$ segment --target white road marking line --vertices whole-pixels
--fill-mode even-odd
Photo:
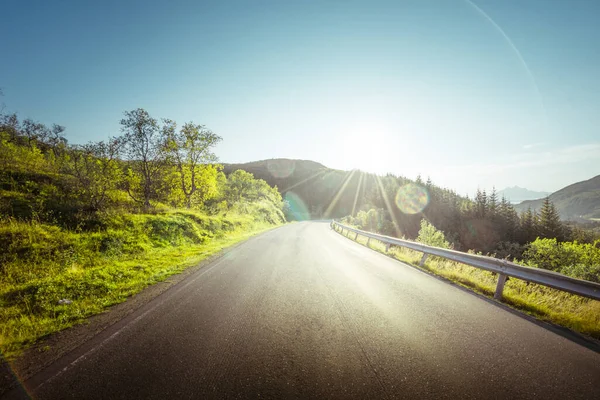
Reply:
[[[159,306],[164,304],[164,300],[159,302],[124,326],[94,347],[83,354],[55,374],[30,390],[34,391],[55,379],[74,366],[84,360],[93,353],[104,346],[128,328],[130,328]],[[198,275],[172,293],[168,297],[172,297],[187,287],[201,277],[226,260],[225,257],[211,266],[207,268]]]

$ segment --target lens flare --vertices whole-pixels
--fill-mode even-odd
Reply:
[[[414,183],[410,183],[399,188],[395,198],[395,202],[400,211],[406,214],[415,214],[423,211],[427,206],[429,202],[429,196],[426,188]]]
[[[271,160],[267,161],[267,168],[271,175],[276,178],[285,178],[289,176],[294,172],[295,168],[295,161],[291,160],[283,159],[279,159],[277,160]]]
[[[284,199],[288,204],[288,215],[285,216],[290,220],[303,221],[312,219],[309,211],[303,200],[296,194],[292,192],[288,192],[284,195]]]

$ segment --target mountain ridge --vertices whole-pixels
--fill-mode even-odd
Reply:
[[[600,174],[587,180],[573,183],[549,195],[549,199],[553,202],[563,220],[588,220],[600,218]],[[543,203],[543,198],[536,200],[528,200],[515,205],[515,209],[522,212],[530,208],[535,211],[539,211]]]
[[[271,185],[276,186],[285,198],[286,193],[291,191],[303,201],[308,213],[315,215],[320,215],[324,213],[323,204],[324,199],[329,204],[346,183],[347,178],[352,179],[352,171],[346,171],[329,168],[322,164],[311,160],[280,158],[274,158],[244,163],[223,163],[224,171],[227,175],[237,169],[242,169],[253,174],[256,178],[263,179]],[[508,189],[522,189],[531,195],[540,196],[536,199],[528,199],[513,205],[517,211],[522,212],[530,208],[536,211],[540,210],[545,197],[549,196],[550,200],[554,203],[560,215],[562,220],[588,220],[600,217],[600,174],[585,181],[576,182],[553,193],[532,191],[528,189],[515,186],[506,188],[498,192],[498,198],[504,194],[511,202],[516,201],[505,193]],[[332,210],[331,216],[339,217],[347,215],[351,212],[353,205],[341,200]],[[311,182],[320,184],[307,185]],[[314,201],[317,197],[321,201]]]
[[[511,186],[498,191],[498,197],[504,197],[512,203],[516,204],[528,200],[535,200],[543,198],[551,194],[551,192],[539,191],[535,191],[525,188],[517,186]]]

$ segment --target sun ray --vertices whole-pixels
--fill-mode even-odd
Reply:
[[[390,202],[384,189],[380,178],[378,175],[374,175],[379,189],[387,209],[392,219],[393,224],[396,232],[396,236],[400,238],[401,236],[402,238],[402,232],[397,221],[393,208],[391,206]]]
[[[352,213],[352,214],[350,215],[355,216],[356,207],[362,183],[364,175],[364,172],[360,171],[359,180],[353,204]]]
[[[348,172],[346,178],[338,191],[330,203],[324,214],[324,218],[328,218],[331,212],[339,200],[345,189],[351,180],[353,175],[355,174],[356,170],[352,170],[348,175]]]
[[[298,182],[291,186],[281,190],[281,192],[286,192],[310,180],[315,178],[320,175],[327,171],[325,170],[321,170],[316,173]]]

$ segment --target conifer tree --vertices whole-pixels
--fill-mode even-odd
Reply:
[[[563,228],[560,220],[560,216],[554,204],[550,201],[549,197],[546,197],[542,206],[539,217],[539,227],[541,236],[545,238],[556,238],[562,241],[563,237]]]
[[[493,187],[493,189],[491,193],[488,198],[488,211],[491,215],[495,215],[497,211],[497,201],[498,203],[497,193],[495,187]]]
[[[479,218],[485,218],[485,217],[487,213],[488,202],[487,197],[485,190],[481,191],[482,190],[478,189],[476,194],[475,201],[475,208],[476,216]]]

